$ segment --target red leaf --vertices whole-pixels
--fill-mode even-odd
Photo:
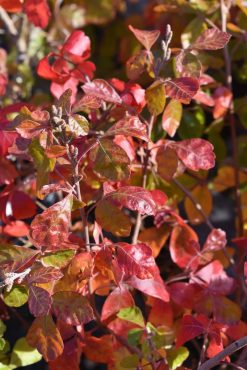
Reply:
[[[29,227],[25,222],[18,220],[14,221],[11,222],[3,227],[3,232],[8,235],[15,237],[20,237],[27,236],[29,232]]]
[[[199,90],[193,98],[194,99],[198,101],[198,102],[207,106],[212,107],[215,105],[215,101],[214,101],[213,97],[212,97],[201,90]]]
[[[178,156],[185,166],[190,169],[196,171],[201,170],[199,169],[207,170],[214,167],[215,163],[215,155],[213,151],[213,145],[209,142],[203,139],[196,138],[194,139],[189,139],[174,143],[171,145],[176,151]]]
[[[154,189],[156,190],[150,190],[151,195],[157,207],[163,207],[166,203],[168,199],[167,195],[162,191],[158,189]]]
[[[4,158],[0,158],[0,185],[7,184],[11,184],[15,179],[18,175],[18,174],[13,164],[9,161],[3,157]]]
[[[69,325],[80,325],[88,323],[94,319],[94,315],[93,310],[88,301],[87,298],[78,293],[75,292],[65,291],[54,293],[52,307],[57,318],[63,322]]]
[[[39,248],[44,247],[50,250],[60,249],[63,242],[67,241],[69,230],[71,215],[71,205],[72,199],[70,194],[61,201],[55,204],[46,210],[41,214],[36,216],[32,222],[30,228],[30,236],[33,241],[35,246]]]
[[[66,41],[61,50],[63,54],[64,53],[69,53],[78,56],[83,56],[83,58],[85,58],[89,57],[90,51],[90,40],[88,36],[86,36],[84,32],[79,30],[74,30],[71,34]]]
[[[16,219],[24,219],[33,217],[36,213],[37,209],[36,205],[32,198],[27,194],[23,192],[18,190],[14,190],[14,191],[10,193],[8,200],[11,206],[12,212],[11,216],[12,216]],[[25,205],[25,207],[22,206]]]
[[[169,80],[165,80],[166,92],[169,97],[176,100],[180,101],[180,102],[185,104],[189,104],[191,100],[197,92],[199,88],[199,82],[197,79],[190,77],[180,77],[182,78],[178,78]]]
[[[137,116],[127,116],[119,121],[115,124],[109,129],[107,131],[104,136],[120,135],[129,136],[135,137],[145,141],[149,141],[149,139],[147,135],[147,130],[145,124],[143,124]]]
[[[197,235],[191,227],[185,224],[180,224],[182,225],[175,226],[172,231],[170,241],[170,245],[169,245],[171,257],[172,259],[179,267],[184,268],[189,267],[193,268],[192,259],[198,255],[199,249],[198,239]]]
[[[49,19],[51,15],[49,7],[47,3],[47,0],[25,0],[23,7],[24,7],[24,10],[27,15],[30,22],[31,22],[37,27],[45,28],[48,25]]]
[[[140,30],[135,28],[130,25],[129,26],[130,31],[134,34],[138,41],[143,45],[145,49],[149,51],[152,47],[158,38],[160,34],[160,31],[158,30],[147,31],[145,30]]]
[[[205,331],[204,327],[201,322],[200,322],[190,315],[185,315],[182,320],[182,322],[178,332],[177,335],[176,347],[178,348],[184,344],[186,342],[204,333]]]
[[[82,88],[85,93],[93,96],[100,99],[104,100],[104,101],[116,104],[121,104],[122,100],[114,88],[106,81],[102,79],[96,79],[92,81],[85,83]]]
[[[60,75],[52,68],[49,62],[49,57],[53,56],[52,52],[38,62],[37,72],[39,76],[49,80],[59,80]],[[62,81],[65,82],[68,78],[67,74]]]
[[[147,279],[140,279],[135,276],[133,276],[127,280],[127,283],[134,288],[148,295],[159,299],[165,302],[169,302],[169,294],[165,286],[164,282],[160,279],[161,280]]]
[[[156,212],[156,205],[153,199],[150,194],[150,192],[146,190],[141,187],[133,186],[126,186],[118,189],[117,191],[109,193],[105,196],[105,199],[109,197],[118,203],[122,206],[141,213],[142,214],[154,215]]]
[[[63,351],[64,346],[62,338],[59,331],[56,326],[51,316],[49,315],[47,316],[39,317],[34,320],[31,326],[28,331],[26,338],[29,345],[37,349],[41,353],[45,360],[45,361],[49,361],[53,360],[59,356]]]
[[[0,6],[2,7],[8,12],[14,13],[19,12],[22,10],[22,5],[21,0],[0,0]]]
[[[2,157],[8,153],[8,150],[13,144],[18,135],[16,132],[10,132],[0,129],[0,157]]]
[[[214,27],[206,30],[199,36],[191,46],[190,48],[194,49],[205,50],[217,50],[223,48],[229,41],[231,37],[232,36],[228,33],[220,31],[218,28]]]
[[[156,271],[156,266],[155,261],[152,255],[152,249],[145,244],[132,245],[125,243],[119,243],[116,250],[117,254],[117,260],[118,264],[127,276],[136,276],[141,279],[151,278],[155,275]]]
[[[231,105],[233,96],[232,93],[227,87],[221,86],[216,89],[213,96],[215,103],[213,114],[214,119],[218,119],[224,117]]]
[[[179,306],[183,307],[184,308],[192,309],[193,307],[196,294],[200,288],[195,284],[179,282],[169,285],[169,291],[171,299],[174,302]]]
[[[58,269],[53,267],[45,267],[41,265],[36,267],[34,267],[28,276],[26,280],[28,284],[37,283],[48,283],[54,280],[59,280],[63,276],[62,272]]]
[[[43,316],[47,315],[49,313],[51,306],[51,298],[48,292],[44,289],[40,287],[31,285],[29,288],[29,294],[28,303],[30,312],[36,317]]]
[[[208,236],[206,241],[203,247],[203,251],[216,251],[225,248],[226,244],[227,244],[226,235],[225,231],[224,231],[220,229],[213,229]]]
[[[124,286],[120,286],[120,287],[115,288],[108,296],[103,306],[101,316],[101,320],[103,321],[109,318],[117,313],[120,309],[130,307],[135,305],[134,299],[130,293]]]

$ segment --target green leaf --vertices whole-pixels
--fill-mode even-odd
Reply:
[[[189,352],[187,348],[185,347],[181,347],[177,349],[172,349],[168,351],[167,355],[167,359],[169,367],[173,370],[182,365],[184,361],[188,358],[189,354]]]
[[[112,202],[108,200],[104,200],[99,202],[96,208],[95,215],[97,221],[104,230],[110,232],[114,235],[119,236],[126,236],[126,237],[130,235],[131,227],[132,225],[128,216]]]
[[[181,38],[183,48],[186,48],[193,43],[204,30],[208,28],[207,27],[206,24],[201,16],[193,19],[186,27],[182,33]]]
[[[19,307],[23,305],[27,302],[28,298],[28,290],[27,286],[23,285],[14,285],[10,291],[9,292],[5,291],[4,296],[4,300],[5,304],[11,307]]]
[[[4,338],[0,338],[0,351],[2,351],[4,349],[5,345],[6,342]]]
[[[11,367],[8,366],[1,362],[0,363],[0,370],[11,370]]]
[[[166,100],[166,96],[164,83],[160,81],[155,81],[151,86],[146,89],[145,96],[147,103],[148,108],[151,114],[156,115],[156,116],[162,113],[164,109]]]
[[[209,137],[209,141],[213,144],[214,148],[214,151],[216,156],[216,160],[219,162],[223,161],[225,158],[227,153],[227,149],[225,141],[220,134],[219,134],[215,132],[207,136]]]
[[[136,306],[132,306],[134,307],[129,307],[121,309],[117,315],[120,319],[134,323],[139,326],[141,327],[145,327],[145,323],[141,310]]]
[[[40,144],[38,139],[34,139],[30,145],[29,146],[29,153],[32,157],[36,166],[37,170],[37,182],[36,186],[38,194],[41,187],[47,183],[48,183],[48,178],[49,172],[53,171],[54,167],[55,167],[56,159],[54,158],[48,158],[43,147]]]
[[[204,130],[205,122],[205,115],[203,110],[199,107],[196,108],[196,109],[191,112],[185,111],[184,112],[181,123],[178,129],[178,133],[180,137],[180,138],[185,139],[194,138],[198,138],[202,136]]]
[[[138,355],[134,354],[129,356],[128,356],[123,359],[120,364],[122,367],[123,368],[132,369],[136,369],[138,365],[139,361],[139,359]]]
[[[143,334],[143,329],[135,328],[133,329],[131,329],[128,333],[128,341],[130,345],[137,346],[139,343],[141,338],[142,332]]]
[[[10,365],[9,365],[12,369],[21,367],[31,365],[38,362],[42,359],[42,355],[37,351],[37,349],[32,348],[27,342],[25,337],[18,339],[14,346],[11,356],[10,363]]]
[[[128,156],[124,150],[119,146],[115,144],[112,140],[108,139],[101,139],[97,147],[91,151],[90,156],[91,160],[94,161],[93,168],[96,173],[105,178],[114,181],[121,181],[125,180],[129,177],[130,173],[129,165],[130,161]]]
[[[0,336],[1,338],[6,330],[6,326],[2,320],[0,318]]]
[[[48,266],[52,266],[58,268],[62,268],[66,266],[74,256],[75,254],[75,250],[69,249],[67,250],[60,250],[56,252],[46,254],[45,256],[41,258],[42,264],[48,267]]]

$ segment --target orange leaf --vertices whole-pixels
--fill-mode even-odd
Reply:
[[[46,316],[36,318],[29,329],[28,333],[26,338],[29,345],[37,349],[42,355],[47,362],[53,360],[62,354],[64,346],[62,338],[59,331],[56,326],[50,314]]]

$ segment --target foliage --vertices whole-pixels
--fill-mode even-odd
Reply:
[[[246,291],[247,216],[246,212],[247,166],[245,151],[246,96],[235,91],[235,84],[246,83],[246,27],[247,9],[243,1],[150,1],[142,16],[129,16],[124,23],[118,15],[126,10],[125,1],[78,1],[50,2],[46,0],[0,1],[0,25],[5,31],[0,56],[0,262],[2,291],[0,313],[0,369],[8,370],[36,363],[42,358],[47,361],[50,370],[70,369],[79,370],[82,355],[93,362],[106,364],[108,369],[135,369],[186,370],[198,365],[198,369],[207,369],[207,358],[218,364],[216,354],[222,354],[224,361],[237,361],[238,353],[231,359],[228,345],[247,336],[245,297]],[[233,196],[235,207],[234,239],[212,224],[210,217],[214,209],[214,194]],[[6,331],[9,315],[15,311],[27,334],[10,345]],[[33,320],[27,323],[21,317],[23,306],[28,308]],[[197,224],[204,228],[206,235],[204,239],[198,233]],[[224,139],[230,135],[230,151]],[[99,298],[104,307],[98,307]]]

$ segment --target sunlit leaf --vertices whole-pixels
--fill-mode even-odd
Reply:
[[[33,348],[27,343],[26,338],[21,338],[16,341],[11,354],[10,363],[11,369],[12,367],[13,366],[18,367],[17,368],[34,364],[40,361],[42,358],[41,354],[35,349]]]
[[[71,215],[72,197],[69,195],[59,202],[53,205],[46,210],[41,214],[37,215],[34,219],[31,224],[30,231],[30,235],[36,247],[40,248],[42,247],[46,247],[46,249],[53,250],[60,249],[63,242],[67,241],[70,223]]]
[[[166,107],[163,114],[162,119],[162,126],[165,131],[172,137],[174,136],[179,126],[181,121],[183,108],[181,103],[179,101],[175,100],[171,100]]]
[[[147,103],[148,108],[151,114],[156,115],[158,115],[162,113],[164,109],[166,100],[166,96],[164,83],[161,81],[155,81],[152,85],[147,88],[145,92],[145,96]]]
[[[23,305],[27,302],[29,293],[28,292],[28,288],[24,285],[13,285],[12,289],[9,292],[5,291],[4,296],[4,301],[7,306],[14,307],[19,307]]]
[[[195,49],[204,50],[215,50],[223,48],[229,41],[231,36],[229,33],[223,32],[221,31],[216,27],[205,30],[196,40],[195,40],[191,46],[191,48]]]
[[[133,323],[141,327],[145,327],[145,323],[141,310],[136,306],[134,306],[132,307],[123,308],[118,312],[117,317],[118,317],[123,320],[125,320]]]
[[[158,30],[154,30],[150,31],[140,30],[129,25],[129,27],[130,31],[134,34],[138,41],[143,45],[146,50],[150,50],[158,38],[160,34],[160,31]]]

